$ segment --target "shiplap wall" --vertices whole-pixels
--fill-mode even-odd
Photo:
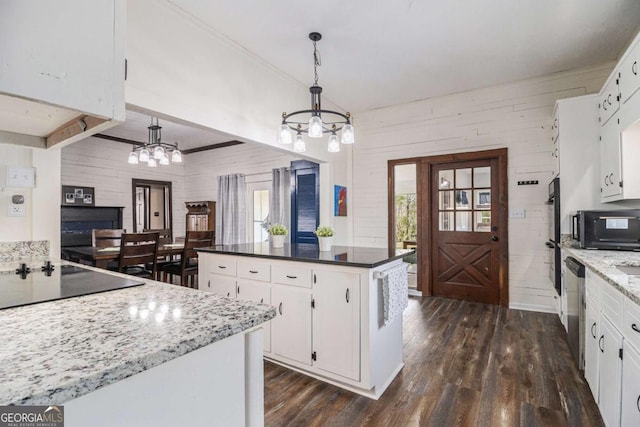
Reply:
[[[218,195],[217,176],[237,173],[246,174],[264,173],[263,179],[271,180],[271,172],[272,168],[288,167],[291,161],[298,159],[294,156],[259,144],[246,143],[246,144],[201,152],[186,156],[184,173],[185,185],[185,197],[189,200],[210,200],[217,201]]]
[[[184,164],[173,164],[169,166],[150,168],[145,165],[131,165],[127,163],[127,157],[131,149],[130,145],[91,137],[62,148],[61,185],[73,185],[95,187],[95,206],[124,206],[123,217],[123,226],[129,231],[133,231],[132,199],[132,178],[172,182],[172,198],[173,232],[174,236],[185,236],[185,217],[186,213],[184,187]]]
[[[509,219],[509,266],[510,306],[555,312],[557,303],[548,275],[549,254],[543,243],[548,239],[547,196],[547,185],[552,176],[551,125],[554,103],[558,99],[598,92],[613,68],[612,63],[476,90],[369,111],[357,115],[358,143],[354,145],[353,164],[353,210],[356,220],[353,226],[355,246],[387,247],[387,160],[508,147],[509,208],[526,208],[526,219]],[[539,180],[539,186],[517,186],[517,180]]]

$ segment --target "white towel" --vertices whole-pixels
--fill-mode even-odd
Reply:
[[[391,323],[397,316],[401,317],[404,310],[408,305],[408,288],[407,265],[403,263],[386,271],[386,276],[382,278],[383,301],[384,319],[384,325]]]

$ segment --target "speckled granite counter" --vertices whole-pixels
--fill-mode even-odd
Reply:
[[[267,242],[230,245],[221,245],[197,249],[202,252],[265,258],[304,262],[371,268],[414,254],[415,250],[392,249],[393,253],[385,248],[375,248],[344,246],[333,246],[331,251],[319,252],[317,244],[291,244],[285,243],[283,248],[274,248]]]
[[[582,262],[585,266],[589,268],[608,282],[631,300],[640,305],[640,277],[628,275],[616,268],[615,265],[640,266],[640,253],[629,251],[615,251],[579,249],[566,246],[562,248],[568,256],[572,256]]]
[[[224,298],[209,293],[157,282],[148,281],[144,286],[9,309],[0,311],[0,379],[0,405],[60,404],[131,376],[210,344],[258,325],[274,317],[275,309],[265,305]]]

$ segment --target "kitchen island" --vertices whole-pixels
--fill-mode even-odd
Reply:
[[[274,248],[265,242],[212,247],[199,249],[199,289],[228,297],[270,304],[277,309],[276,317],[265,326],[264,355],[269,360],[321,380],[374,399],[379,398],[403,366],[402,347],[402,305],[394,303],[398,296],[406,302],[407,290],[406,266],[402,261],[402,257],[413,254],[413,250],[400,250],[391,254],[388,249],[335,246],[329,252],[319,252],[316,244],[287,244],[282,248]]]
[[[0,351],[0,405],[64,405],[66,426],[209,425],[263,425],[262,324],[276,315],[273,307],[237,300],[232,300],[178,286],[141,279],[145,282],[142,286],[1,310]],[[132,279],[128,276],[82,266],[102,273]]]

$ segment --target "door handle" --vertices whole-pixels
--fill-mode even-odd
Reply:
[[[493,241],[497,241],[499,240],[498,236],[493,235],[492,237],[491,235],[491,240]]]
[[[599,340],[598,345],[599,348],[602,353],[604,353],[603,340],[604,342],[604,335],[602,335]]]
[[[555,248],[555,245],[552,243],[548,241],[544,243],[546,244],[545,245],[549,248]]]

